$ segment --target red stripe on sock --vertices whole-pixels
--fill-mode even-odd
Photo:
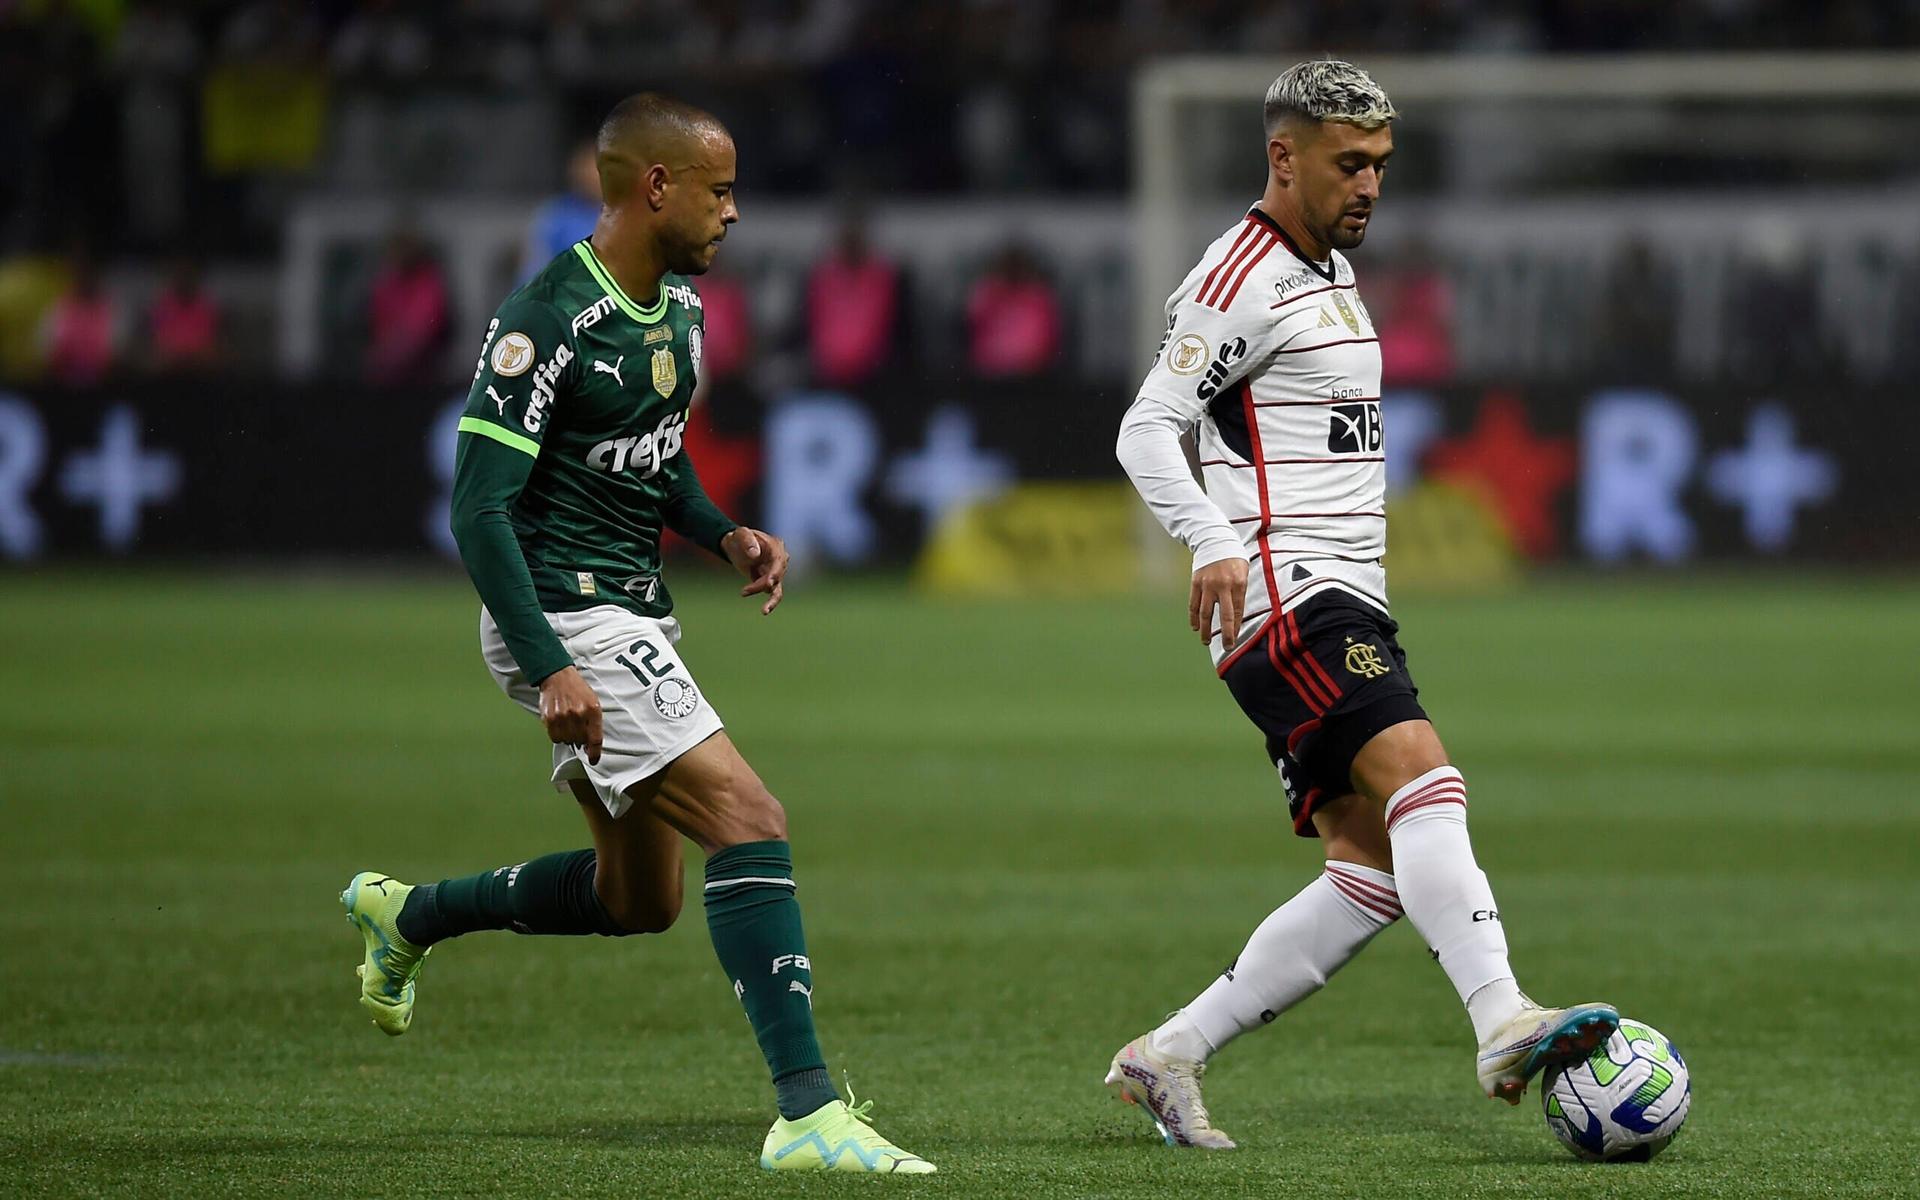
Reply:
[[[1329,875],[1329,880],[1341,894],[1358,907],[1365,909],[1389,921],[1400,917],[1400,913],[1346,883],[1340,878]]]
[[[1376,903],[1391,911],[1392,915],[1396,917],[1403,914],[1403,909],[1395,893],[1368,887],[1367,882],[1349,875],[1335,873],[1330,871],[1329,876],[1337,885],[1347,889],[1357,889],[1364,895],[1372,897]]]
[[[1436,798],[1445,798],[1457,799],[1464,807],[1466,795],[1464,787],[1457,785],[1424,789],[1420,792],[1403,798],[1388,814],[1390,819],[1413,806],[1425,803]]]
[[[1397,810],[1395,814],[1388,819],[1387,826],[1390,834],[1398,823],[1414,812],[1443,805],[1458,804],[1463,810],[1467,804],[1463,795],[1444,794],[1404,805]]]
[[[1438,791],[1452,789],[1464,793],[1465,787],[1464,780],[1456,771],[1431,781],[1412,791],[1394,798],[1390,798],[1390,807],[1395,803],[1402,804],[1425,797]]]
[[[1383,899],[1398,905],[1399,899],[1395,889],[1357,875],[1348,870],[1329,863],[1326,869],[1328,872],[1376,894]]]

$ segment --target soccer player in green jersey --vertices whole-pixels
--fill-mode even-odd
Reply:
[[[768,1169],[930,1173],[932,1164],[889,1143],[832,1090],[813,1024],[811,975],[782,808],[736,749],[676,648],[680,630],[659,567],[663,526],[731,562],[768,615],[781,603],[788,554],[778,537],[734,523],[705,495],[681,440],[702,356],[702,303],[687,277],[707,271],[737,214],[734,142],[713,115],[654,93],[624,99],[603,122],[596,145],[605,206],[591,237],[572,246],[502,304],[489,327],[458,434],[451,527],[482,602],[482,654],[501,689],[542,721],[553,744],[552,782],[576,797],[594,846],[417,887],[370,870],[354,876],[341,898],[365,942],[361,1003],[388,1035],[409,1029],[422,962],[436,943],[479,930],[616,937],[667,930],[682,908],[682,836],[706,855],[704,901],[711,939],[771,1070],[779,1111],[759,1160]]]

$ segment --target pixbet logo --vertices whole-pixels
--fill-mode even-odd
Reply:
[[[631,469],[641,472],[641,478],[652,478],[658,474],[667,460],[679,454],[683,446],[687,412],[681,412],[664,417],[652,433],[606,440],[595,445],[586,456],[587,465],[597,470],[618,474]]]

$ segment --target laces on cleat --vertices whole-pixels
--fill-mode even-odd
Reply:
[[[843,1070],[843,1082],[847,1094],[846,1107],[849,1114],[862,1123],[871,1127],[872,1123],[870,1117],[874,1102],[870,1099],[863,1103],[857,1104],[854,1092],[851,1086],[850,1072]]]

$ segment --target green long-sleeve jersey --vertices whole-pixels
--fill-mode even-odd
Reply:
[[[535,683],[572,662],[542,614],[615,604],[648,616],[665,617],[673,606],[660,572],[659,542],[663,525],[716,553],[734,525],[707,497],[683,448],[683,434],[703,348],[700,298],[686,279],[669,274],[646,306],[626,296],[586,240],[572,246],[501,304],[488,330],[459,430],[452,500],[452,529],[466,568],[521,670]]]

